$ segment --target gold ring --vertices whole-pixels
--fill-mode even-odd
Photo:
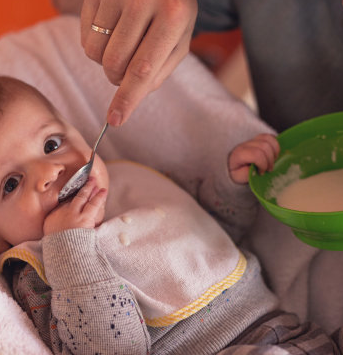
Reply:
[[[114,32],[113,31],[112,29],[108,29],[98,26],[94,24],[92,24],[90,28],[96,32],[102,33],[103,34],[110,35]]]

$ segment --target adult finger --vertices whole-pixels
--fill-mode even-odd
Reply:
[[[149,8],[142,8],[142,2],[137,1],[132,4],[132,8],[128,9],[127,6],[123,11],[103,54],[102,63],[105,73],[111,83],[118,85],[121,83],[129,63],[145,35],[151,21],[152,15]]]
[[[114,34],[117,23],[120,17],[120,12],[117,7],[113,6],[112,2],[103,0],[100,3],[95,15],[90,24],[87,20],[88,32],[84,41],[84,49],[87,56],[101,65],[103,61],[103,57],[105,50]],[[113,32],[111,34],[101,33],[102,28]],[[99,28],[99,30],[95,30],[91,27],[94,25]],[[115,52],[120,52],[117,47]],[[87,30],[86,28],[82,31],[86,32]],[[92,17],[88,15],[89,19]]]
[[[150,26],[148,31],[128,66],[121,84],[115,95],[108,112],[108,123],[115,125],[119,125],[125,121],[143,98],[153,89],[153,81],[156,76],[178,43],[184,32],[185,28],[176,26],[180,19],[174,18],[175,14],[168,14],[170,20],[165,22],[159,16]],[[181,23],[185,20],[181,18]],[[169,30],[174,27],[173,31]]]
[[[175,48],[154,79],[153,82],[151,90],[155,90],[160,87],[160,86],[164,81],[166,78],[170,76],[170,75],[178,65],[186,56],[189,52],[190,40],[189,41],[186,39]]]
[[[81,29],[81,43],[83,47],[85,47],[86,41],[93,22],[100,4],[100,0],[84,0],[82,8],[80,17]]]

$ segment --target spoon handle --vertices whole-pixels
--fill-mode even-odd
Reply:
[[[100,142],[100,141],[102,137],[106,131],[108,127],[108,122],[106,122],[102,129],[102,130],[97,140],[94,145],[91,156],[90,160],[92,161],[94,158],[97,147]]]

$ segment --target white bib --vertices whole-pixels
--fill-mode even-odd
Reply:
[[[186,318],[201,309],[222,292],[239,280],[245,269],[246,261],[224,230],[219,225],[207,212],[203,210],[193,198],[169,179],[154,170],[139,164],[126,161],[116,161],[108,165],[111,183],[107,206],[106,221],[98,229],[99,241],[114,269],[126,282],[133,291],[141,308],[147,324],[151,326],[166,326]]]

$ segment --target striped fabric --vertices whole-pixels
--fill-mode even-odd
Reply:
[[[7,251],[1,254],[0,259],[0,274],[3,270],[3,268],[6,261],[12,258],[21,260],[26,262],[30,264],[34,268],[41,279],[49,286],[45,273],[43,265],[41,260],[41,256],[36,250],[25,248],[25,249],[18,246],[17,247],[13,247]],[[26,245],[30,242],[28,242],[24,245]]]
[[[253,324],[225,349],[216,355],[312,355],[337,355],[341,354],[332,338],[327,335],[324,331],[315,324],[311,322],[300,324],[298,317],[294,314],[278,311],[266,315]]]

